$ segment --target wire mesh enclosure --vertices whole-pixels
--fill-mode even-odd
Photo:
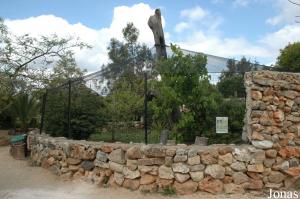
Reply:
[[[126,71],[114,79],[107,75],[107,71],[103,70],[61,82],[58,86],[48,88],[43,98],[41,125],[41,130],[56,136],[62,136],[74,139],[85,139],[97,141],[115,142],[154,143],[194,143],[196,139],[203,137],[208,139],[208,143],[237,143],[242,142],[241,137],[243,129],[243,124],[245,109],[245,89],[243,85],[243,74],[248,71],[253,70],[270,69],[246,60],[237,61],[210,55],[198,54],[195,52],[182,50],[183,56],[188,55],[194,56],[199,55],[203,57],[197,58],[189,64],[193,65],[196,59],[202,66],[189,67],[188,63],[185,68],[176,68],[172,62],[172,55],[168,52],[171,61],[164,63],[163,69],[152,68],[152,70],[140,71]],[[228,117],[227,134],[216,134],[216,117]]]

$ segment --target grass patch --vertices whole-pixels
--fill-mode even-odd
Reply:
[[[109,177],[108,176],[104,176],[103,183],[105,185],[107,185],[109,181]]]
[[[176,191],[173,187],[169,186],[163,189],[161,194],[165,196],[176,196]]]
[[[126,128],[128,129],[120,129],[114,130],[114,141],[113,138],[113,131],[105,132],[97,132],[90,135],[89,140],[94,141],[99,141],[112,142],[117,141],[125,143],[131,143],[129,142],[138,143],[143,143],[145,139],[144,129]],[[149,130],[148,135],[148,143],[159,143],[160,141],[160,131],[156,130]]]

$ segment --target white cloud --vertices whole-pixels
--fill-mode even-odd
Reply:
[[[177,23],[174,29],[176,33],[180,33],[188,31],[196,31],[198,27],[206,28],[206,32],[214,33],[217,32],[217,29],[219,25],[223,22],[223,18],[219,16],[219,15],[203,8],[199,6],[189,9],[185,9],[180,12],[180,17],[181,15],[182,21],[178,23]]]
[[[255,41],[250,41],[243,37],[224,37],[220,28],[223,18],[198,6],[192,9],[186,9],[181,12],[182,21],[177,24],[174,28],[175,32],[171,35],[166,31],[165,34],[167,44],[172,35],[173,41],[178,44],[183,48],[215,55],[219,56],[239,58],[244,55],[249,58],[256,59],[264,64],[273,63],[278,55],[279,49],[283,48],[290,42],[300,41],[300,24],[292,23],[284,26],[276,31],[265,34],[259,39]],[[147,43],[149,46],[153,46],[153,35],[147,24],[149,16],[153,14],[155,10],[146,4],[140,3],[130,7],[124,6],[115,7],[111,25],[97,30],[80,23],[72,24],[62,18],[51,15],[45,15],[17,20],[6,20],[6,23],[10,30],[16,34],[20,34],[29,33],[35,36],[40,35],[47,35],[55,33],[63,37],[71,35],[79,37],[84,41],[94,46],[91,50],[76,51],[76,59],[79,65],[91,72],[99,70],[102,64],[108,62],[107,52],[107,48],[110,38],[115,37],[122,40],[122,28],[129,22],[133,22],[140,31],[140,36],[139,41]],[[278,21],[286,23],[286,18],[283,17]],[[284,0],[276,0],[280,3]],[[163,25],[166,24],[163,17]]]
[[[219,26],[222,22],[222,17],[218,22],[216,15],[213,19],[214,14],[206,10],[207,15],[202,19],[207,24],[188,22],[190,29],[185,29],[184,36],[181,34],[180,40],[175,41],[183,48],[196,51],[224,57],[232,57],[238,59],[242,56],[245,56],[253,61],[256,60],[263,64],[275,63],[276,59],[279,54],[279,50],[283,48],[291,42],[300,41],[300,25],[295,23],[285,25],[275,31],[264,34],[259,39],[251,41],[243,37],[224,37]],[[180,26],[181,22],[175,27]]]
[[[279,50],[284,48],[284,47],[290,43],[299,42],[300,40],[300,26],[296,24],[292,24],[290,25],[286,25],[282,28],[275,32],[266,34],[260,41],[267,49],[272,52],[272,55],[275,61],[276,58],[279,54]]]
[[[122,38],[122,28],[124,28],[128,22],[133,22],[135,26],[139,29],[140,33],[139,41],[147,43],[149,46],[153,46],[153,35],[147,24],[149,16],[154,14],[154,10],[147,4],[139,3],[141,4],[136,4],[130,7],[124,6],[119,6],[114,8],[112,22],[109,27],[105,27],[98,30],[88,27],[80,23],[71,24],[65,19],[52,15],[43,15],[35,17],[25,18],[27,19],[11,20],[7,19],[5,22],[9,29],[15,34],[22,34],[29,33],[33,36],[46,35],[50,35],[54,33],[62,37],[73,36],[78,37],[83,41],[93,46],[93,49],[79,50],[75,50],[75,57],[80,67],[87,69],[89,71],[95,71],[100,69],[102,64],[108,63],[107,48],[110,38],[114,37],[121,40]],[[166,21],[162,18],[163,27]],[[169,33],[166,33],[166,40],[169,36]]]
[[[81,67],[93,71],[99,69],[102,64],[108,61],[107,57],[103,56],[106,50],[107,40],[108,42],[107,29],[99,30],[95,30],[84,25],[80,23],[71,24],[63,18],[57,17],[53,15],[41,15],[41,16],[18,20],[6,20],[5,22],[11,32],[18,35],[26,34],[28,33],[32,36],[37,37],[43,35],[48,36],[54,33],[61,37],[67,37],[72,36],[76,38],[79,37],[82,41],[88,43],[94,47],[91,49],[87,49],[80,51],[77,48],[75,51],[75,56],[76,60]]]
[[[185,22],[181,22],[177,24],[176,24],[175,28],[175,32],[180,33],[185,30],[189,28],[191,26],[187,23]]]
[[[199,6],[194,7],[196,8],[182,10],[180,14],[182,16],[180,17],[185,17],[189,19],[189,20],[196,21],[203,19],[207,14],[207,12]]]
[[[184,41],[178,43],[183,48],[192,50],[200,52],[203,52],[214,55],[226,57],[233,57],[238,58],[242,56],[245,56],[253,58],[260,57],[261,55],[266,56],[271,56],[271,54],[264,48],[251,43],[244,38],[240,37],[241,38],[222,38],[217,35],[206,35],[203,31],[199,31],[195,32],[191,35]]]
[[[287,25],[280,29],[274,32],[269,33],[264,35],[259,39],[255,41],[250,41],[245,38],[241,37],[233,38],[225,38],[220,35],[216,34],[208,34],[204,31],[199,29],[199,30],[192,32],[180,41],[178,41],[178,45],[179,45],[183,48],[196,51],[224,57],[230,57],[238,59],[243,56],[245,56],[253,61],[255,60],[263,64],[269,65],[271,63],[275,63],[280,51],[279,50],[283,48],[290,43],[300,41],[300,26],[296,24],[291,25]]]
[[[272,3],[276,10],[277,9],[279,13],[275,16],[267,19],[266,22],[267,23],[272,25],[276,25],[284,23],[295,23],[296,18],[294,17],[298,15],[299,15],[300,9],[300,7],[293,4],[286,0],[276,0]]]
[[[204,10],[205,15],[200,19],[202,20],[196,22],[189,20],[178,23],[175,27],[178,33],[184,32],[175,42],[183,48],[191,50],[224,57],[229,57],[238,59],[243,56],[245,56],[253,61],[258,61],[262,64],[268,65],[276,62],[276,59],[280,52],[280,50],[290,43],[300,41],[300,24],[294,23],[295,10],[300,11],[300,7],[294,8],[287,0],[276,0],[276,7],[282,5],[279,15],[275,17],[278,22],[276,23],[283,23],[283,26],[277,28],[277,30],[263,34],[261,37],[253,42],[242,36],[238,37],[224,37],[220,28],[220,24],[223,22],[223,18],[208,10]],[[248,1],[239,1],[237,0],[232,3],[236,3],[236,6],[246,6],[252,2]],[[253,2],[260,3],[268,3],[268,5],[272,6],[270,0],[253,0]]]

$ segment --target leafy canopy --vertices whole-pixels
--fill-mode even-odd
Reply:
[[[73,139],[87,139],[91,133],[93,133],[103,122],[103,114],[101,111],[104,105],[103,98],[90,89],[86,87],[84,82],[80,81],[72,82],[71,91],[71,134]],[[47,98],[45,114],[45,130],[54,136],[68,136],[68,108],[68,84],[64,87],[60,87],[56,89],[49,90],[47,94]],[[67,56],[63,56],[57,63],[53,69],[53,73],[50,80],[49,85],[53,87],[61,85],[67,82],[69,79],[82,77],[85,71],[80,69],[77,65],[73,57],[71,53]]]
[[[173,55],[168,59],[158,61],[157,70],[161,77],[161,80],[156,82],[155,86],[158,92],[157,97],[151,104],[151,106],[153,113],[154,122],[159,122],[166,127],[179,133],[181,138],[185,141],[193,141],[196,134],[201,135],[206,129],[206,127],[213,127],[213,114],[217,109],[218,101],[221,99],[215,87],[209,83],[209,78],[206,67],[206,57],[202,55],[197,55],[193,56],[189,55],[184,55],[178,47],[171,45]]]
[[[38,103],[34,97],[26,93],[21,93],[14,97],[14,98],[13,102],[11,106],[12,111],[17,120],[20,124],[21,130],[22,132],[26,132],[30,122],[31,122],[33,118],[37,117],[39,108],[39,104]]]
[[[153,63],[153,58],[150,49],[144,44],[139,43],[138,40],[139,32],[137,28],[132,23],[128,23],[126,27],[122,31],[125,42],[120,41],[114,38],[112,38],[108,47],[108,55],[111,62],[105,69],[105,77],[113,82],[123,75],[132,76],[142,76],[145,69],[151,69],[153,66],[152,61]]]
[[[20,35],[13,35],[6,26],[3,19],[0,18],[0,98],[0,126],[13,127],[6,124],[13,122],[14,114],[10,108],[11,104],[20,93],[26,93],[31,96],[39,96],[41,92],[40,89],[46,87],[49,83],[51,73],[48,69],[52,67],[59,59],[71,55],[74,48],[84,48],[89,46],[78,39],[68,38],[60,38],[56,35],[34,37],[28,34]]]
[[[236,61],[230,58],[227,62],[227,70],[222,71],[220,78],[220,80],[217,85],[218,90],[222,93],[223,96],[227,98],[230,97],[241,97],[239,98],[245,97],[246,93],[245,94],[244,79],[244,74],[249,71],[254,70],[257,68],[257,63],[253,64],[248,60],[244,57],[239,61]]]
[[[300,42],[294,42],[296,43],[291,43],[286,46],[285,48],[280,50],[280,54],[277,59],[277,62],[275,68],[276,69],[280,71],[295,72],[300,72]]]
[[[153,69],[153,58],[150,49],[144,44],[138,43],[139,31],[132,23],[128,23],[122,30],[124,41],[125,42],[112,38],[108,47],[108,53],[111,63],[104,68],[105,79],[108,80],[109,93],[106,99],[107,113],[110,121],[128,121],[139,120],[143,114],[144,88],[144,73],[146,69]]]
[[[49,79],[47,69],[49,68],[60,58],[66,56],[71,53],[74,48],[85,48],[90,46],[80,41],[79,38],[75,39],[71,37],[65,38],[61,38],[54,34],[50,36],[44,36],[34,37],[28,34],[20,35],[15,35],[9,31],[2,20],[0,20],[0,73],[8,77],[13,82],[21,82],[23,85],[22,89],[30,90],[42,87],[45,80]],[[14,84],[12,89],[19,85]]]

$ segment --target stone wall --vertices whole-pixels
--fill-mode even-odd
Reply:
[[[300,168],[298,165],[300,153],[300,149],[295,147],[291,148],[286,147],[279,149],[272,146],[260,144],[256,144],[259,148],[248,145],[234,146],[236,145],[214,145],[203,147],[195,145],[188,146],[184,145],[165,146],[160,145],[129,144],[79,141],[69,140],[62,138],[53,138],[46,135],[41,135],[31,132],[28,137],[28,146],[31,151],[31,160],[34,165],[41,166],[50,170],[55,174],[66,180],[79,178],[101,186],[124,187],[133,190],[140,190],[144,192],[161,192],[171,187],[179,194],[187,194],[199,191],[203,191],[215,194],[224,192],[227,193],[243,193],[250,190],[261,191],[266,188],[280,189],[283,188],[291,188],[299,178]],[[264,146],[262,150],[260,146]]]
[[[285,73],[265,71],[257,71],[246,73],[245,78],[245,84],[247,92],[247,132],[248,138],[252,143],[255,146],[259,148],[272,148],[279,150],[288,146],[296,148],[300,147],[300,73]]]

